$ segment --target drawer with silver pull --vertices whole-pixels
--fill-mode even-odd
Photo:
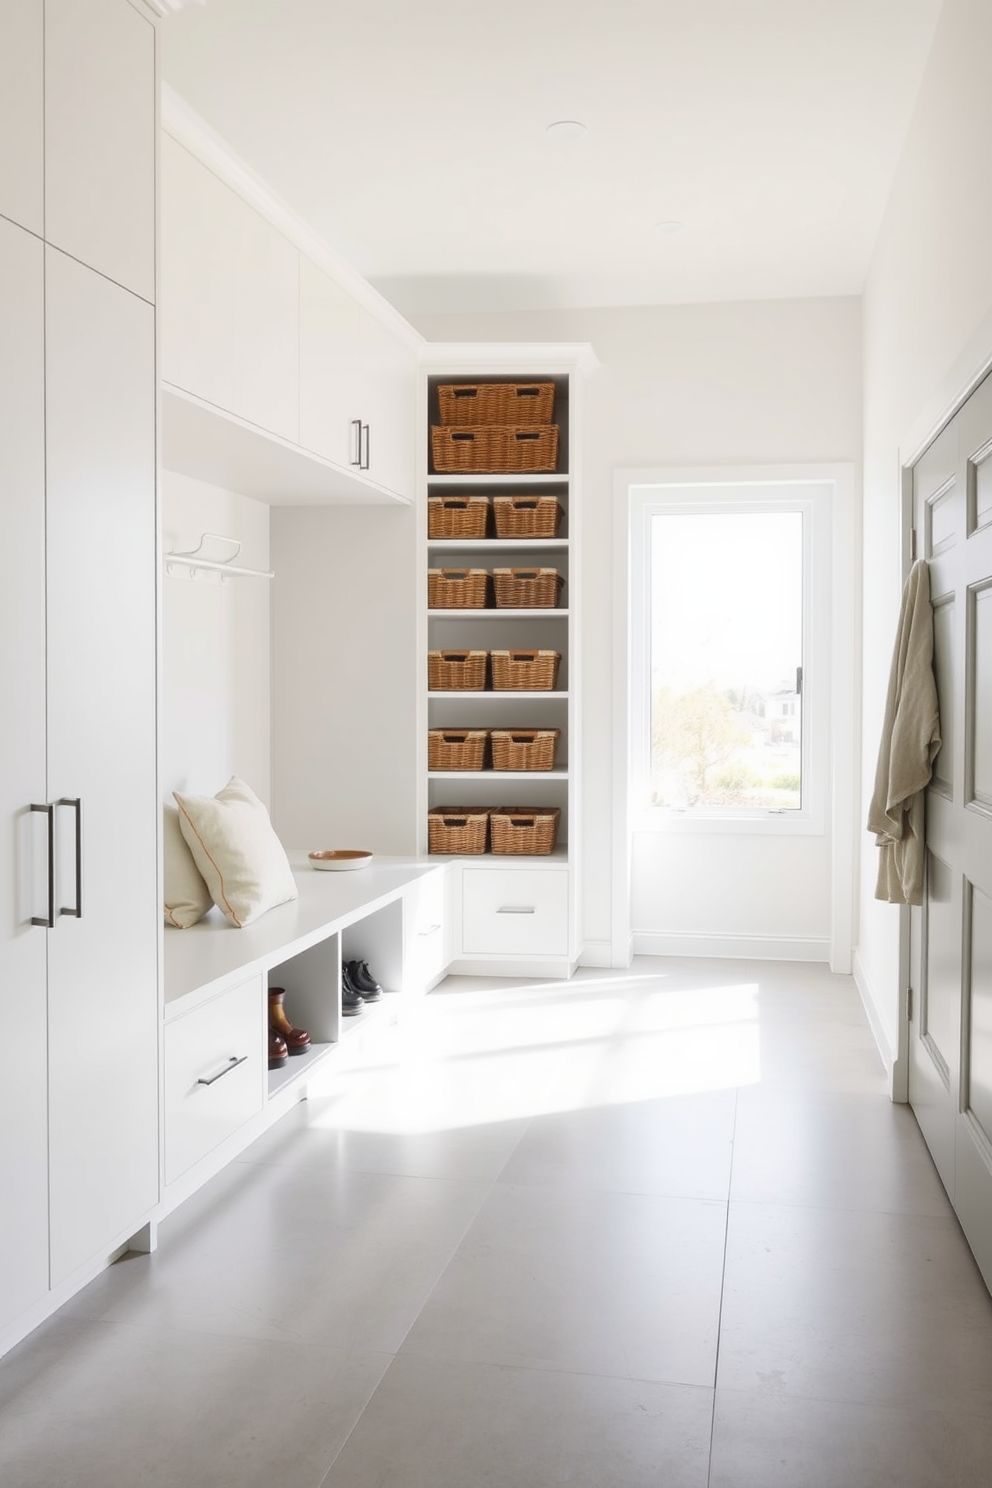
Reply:
[[[568,954],[568,870],[476,869],[462,866],[462,954],[563,955]]]
[[[264,1038],[267,1015],[262,979],[257,976],[166,1024],[164,1039],[165,1184],[173,1182],[263,1108],[268,1048]]]

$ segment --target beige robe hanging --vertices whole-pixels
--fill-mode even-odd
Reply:
[[[940,748],[939,711],[933,668],[933,624],[928,565],[920,560],[913,566],[904,588],[879,751],[874,790],[868,814],[868,830],[875,832],[880,854],[875,898],[899,904],[922,904],[925,858],[924,821],[924,791],[930,780],[933,762]]]

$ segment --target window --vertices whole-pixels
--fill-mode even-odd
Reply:
[[[823,482],[634,485],[630,487],[634,782],[637,826],[684,829],[690,824],[736,830],[822,830],[824,787],[823,711],[817,708],[817,688],[828,669],[829,485]]]

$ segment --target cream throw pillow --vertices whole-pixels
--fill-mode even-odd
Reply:
[[[244,782],[234,776],[215,797],[193,796],[174,791],[182,834],[216,904],[237,928],[248,925],[268,910],[299,895],[285,851],[271,825],[267,809]]]
[[[212,908],[213,900],[182,834],[179,815],[175,807],[166,805],[163,809],[164,902],[166,924],[177,928],[186,928],[198,922]]]

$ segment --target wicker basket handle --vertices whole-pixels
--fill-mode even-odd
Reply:
[[[537,820],[537,816],[532,816],[516,817],[509,817],[510,825],[516,827],[531,827]]]
[[[516,442],[520,443],[524,442],[537,441],[542,437],[540,431],[534,430],[517,430],[515,436]]]
[[[467,814],[451,816],[446,815],[442,817],[443,824],[447,827],[463,826],[467,825],[469,818]]]
[[[450,497],[448,498],[443,498],[442,504],[445,509],[463,511],[468,509],[469,503],[467,498]]]
[[[514,662],[526,662],[536,660],[537,656],[537,652],[532,650],[530,651],[510,651],[509,656],[510,660]]]

